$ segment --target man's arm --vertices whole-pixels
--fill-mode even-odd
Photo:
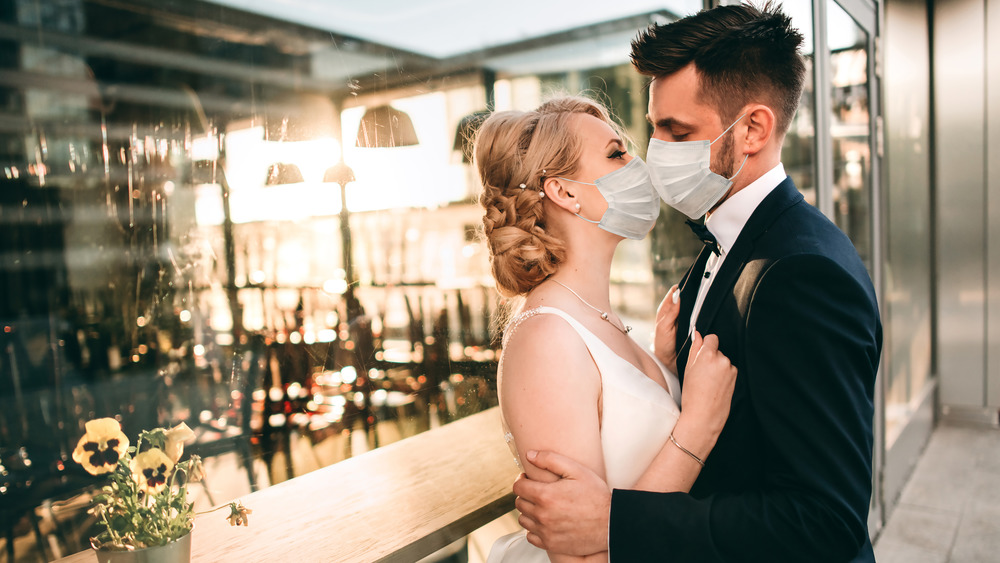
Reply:
[[[521,478],[515,483],[516,505],[521,512],[519,522],[529,532],[528,539],[533,545],[557,552],[584,554],[607,549],[608,524],[611,495],[604,481],[585,466],[565,456],[544,450],[536,455],[529,451],[528,458],[536,467],[546,470],[545,479]],[[688,375],[682,413],[674,428],[677,442],[667,441],[635,486],[645,490],[672,491],[688,491],[701,471],[700,460],[707,457],[728,416],[737,371],[718,349],[717,337],[710,335],[703,340],[699,334],[695,333],[687,369]],[[695,451],[690,453],[677,444],[685,444]],[[549,475],[558,476],[558,481],[549,482]]]
[[[866,518],[871,490],[873,392],[880,342],[877,308],[870,293],[836,263],[820,256],[799,256],[778,261],[764,274],[756,290],[747,315],[744,373],[755,414],[760,421],[761,435],[745,435],[764,464],[764,481],[753,490],[737,493],[719,493],[700,500],[679,492],[664,494],[616,490],[613,495],[610,538],[611,554],[629,560],[655,553],[670,553],[672,561],[849,561],[867,540]]]

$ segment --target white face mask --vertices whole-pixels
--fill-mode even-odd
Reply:
[[[746,155],[740,167],[732,177],[727,179],[711,171],[711,145],[720,139],[746,115],[744,114],[735,121],[713,141],[706,140],[679,142],[668,142],[657,139],[650,139],[647,155],[650,177],[661,198],[670,206],[695,220],[705,215],[728,191],[732,185],[732,181],[742,169],[749,155]]]
[[[593,221],[575,213],[575,215],[611,233],[634,240],[642,240],[654,226],[660,210],[659,197],[653,187],[646,164],[639,157],[633,157],[631,161],[621,168],[598,178],[594,184],[560,177],[559,179],[582,184],[595,186],[607,202],[608,207],[600,221]]]

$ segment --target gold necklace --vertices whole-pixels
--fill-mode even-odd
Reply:
[[[554,282],[566,289],[579,299],[584,304],[599,313],[601,318],[606,321],[624,334],[628,334],[632,329],[632,327],[623,323],[624,328],[620,327],[611,320],[607,312],[602,311],[588,302],[575,291],[561,282],[557,280],[549,278]]]

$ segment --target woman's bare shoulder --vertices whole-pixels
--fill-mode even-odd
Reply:
[[[527,315],[517,323],[513,333],[509,335],[504,346],[501,376],[507,380],[528,381],[543,379],[548,380],[563,380],[569,378],[580,384],[586,381],[587,372],[599,375],[586,344],[580,335],[567,320],[556,314],[541,312]]]

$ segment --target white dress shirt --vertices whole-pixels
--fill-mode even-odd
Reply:
[[[727,255],[750,217],[759,205],[786,177],[783,165],[780,163],[773,168],[723,202],[715,211],[708,215],[705,225],[716,238],[720,249],[720,255],[711,254],[706,263],[705,272],[700,281],[699,290],[691,315],[688,334],[693,334],[697,318],[706,296]]]

